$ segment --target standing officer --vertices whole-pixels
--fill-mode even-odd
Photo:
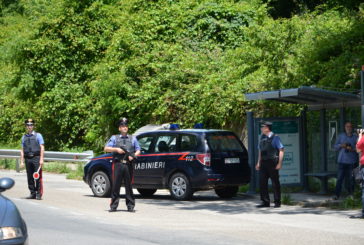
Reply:
[[[262,203],[256,207],[260,208],[265,207],[270,207],[270,200],[268,190],[268,179],[270,178],[272,182],[272,188],[273,186],[275,208],[279,208],[281,205],[281,197],[279,177],[279,170],[281,170],[284,153],[284,147],[281,142],[280,138],[271,131],[272,127],[272,122],[263,122],[261,126],[261,131],[262,135],[259,144],[258,148],[259,150],[258,161],[256,165],[256,170],[260,171],[260,194]]]
[[[129,212],[134,212],[135,203],[135,199],[133,193],[132,187],[133,167],[132,162],[134,158],[122,149],[119,147],[122,147],[131,153],[134,153],[134,156],[138,156],[140,153],[140,147],[138,142],[135,137],[128,134],[128,120],[125,118],[121,118],[119,122],[119,127],[120,135],[113,135],[109,140],[104,149],[105,152],[113,152],[112,175],[112,188],[110,208],[109,212],[115,212],[118,206],[120,197],[120,188],[123,179],[125,184],[125,188],[126,196],[125,194],[127,208]]]
[[[344,179],[346,180],[346,188],[349,194],[352,195],[354,187],[354,181],[353,183],[352,173],[354,166],[358,161],[358,155],[356,151],[356,143],[358,138],[357,134],[353,133],[353,127],[351,122],[345,122],[345,132],[341,133],[337,139],[334,146],[335,150],[339,152],[337,161],[338,163],[338,174],[335,193],[334,200],[338,200],[340,196],[341,192],[342,186]]]
[[[27,134],[23,135],[21,142],[22,142],[21,157],[21,167],[25,166],[24,165],[24,161],[25,159],[26,172],[27,170],[28,187],[30,191],[30,195],[26,199],[34,199],[41,200],[43,192],[42,173],[42,167],[44,160],[44,141],[42,135],[39,133],[34,131],[34,127],[35,121],[32,119],[26,119],[25,123]],[[39,178],[35,180],[32,175],[36,172],[40,173],[39,174]]]

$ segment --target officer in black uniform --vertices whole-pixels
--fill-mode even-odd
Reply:
[[[257,206],[258,208],[270,206],[270,200],[268,190],[268,179],[270,178],[272,182],[272,188],[273,186],[275,208],[279,208],[281,205],[281,197],[279,177],[279,171],[282,166],[283,157],[284,153],[284,147],[278,135],[275,135],[272,131],[272,122],[263,122],[261,125],[261,131],[262,135],[259,143],[259,147],[258,161],[256,165],[256,170],[260,171],[260,194],[262,202],[261,204]]]
[[[23,135],[22,139],[21,160],[21,167],[24,167],[24,160],[27,173],[28,185],[30,192],[30,196],[27,197],[27,199],[34,199],[41,200],[43,193],[42,168],[44,160],[44,141],[42,135],[39,133],[34,131],[34,127],[35,121],[32,119],[26,119],[25,123],[27,134]],[[37,171],[39,174],[39,178],[35,180],[33,176]]]
[[[140,147],[136,138],[128,134],[128,120],[125,118],[121,118],[119,122],[119,127],[120,135],[113,135],[109,140],[104,149],[105,152],[113,152],[112,175],[112,188],[110,208],[109,212],[115,212],[118,206],[120,197],[120,189],[123,179],[124,181],[126,194],[125,195],[127,208],[129,212],[134,212],[135,203],[135,199],[133,193],[132,187],[133,173],[133,165],[132,163],[135,157],[137,157],[140,153]],[[123,146],[124,150],[120,148]]]

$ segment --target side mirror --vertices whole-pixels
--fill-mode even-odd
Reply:
[[[2,192],[13,187],[15,183],[15,181],[13,179],[5,177],[6,178],[1,178],[0,181],[0,192]]]

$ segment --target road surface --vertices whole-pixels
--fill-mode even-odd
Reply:
[[[343,211],[331,210],[323,208],[304,208],[297,206],[283,206],[279,209],[269,208],[258,209],[254,206],[260,202],[256,198],[249,196],[240,196],[231,200],[221,200],[212,191],[195,193],[194,198],[190,201],[175,201],[170,198],[168,191],[164,190],[157,191],[153,198],[143,198],[136,194],[136,213],[128,213],[122,196],[118,212],[108,213],[110,199],[94,197],[89,187],[83,181],[68,180],[62,175],[44,173],[44,195],[41,201],[24,199],[29,195],[26,183],[26,176],[24,172],[18,173],[14,171],[0,170],[0,177],[12,177],[16,182],[15,186],[2,194],[15,201],[28,226],[30,244],[44,245],[73,244],[84,245],[101,244],[285,244],[289,245],[310,244],[332,244],[345,245],[364,244],[364,220],[347,218],[351,215],[358,215],[358,210]]]

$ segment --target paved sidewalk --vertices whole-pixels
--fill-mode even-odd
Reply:
[[[282,193],[282,199],[284,195],[289,195],[292,202],[292,205],[306,207],[320,207],[337,206],[347,198],[343,197],[338,200],[334,200],[332,199],[333,195],[326,195],[307,192],[299,192],[295,193]],[[258,203],[260,201],[260,197],[259,193],[253,194],[239,193],[238,195],[242,196],[246,196],[247,195],[252,198],[257,200]],[[271,200],[273,200],[272,192],[271,194],[270,192]]]
[[[333,195],[327,195],[312,193],[289,193],[292,199],[292,201],[298,205],[305,207],[326,207],[331,204],[335,205],[339,205],[344,199],[334,200],[332,198]]]

